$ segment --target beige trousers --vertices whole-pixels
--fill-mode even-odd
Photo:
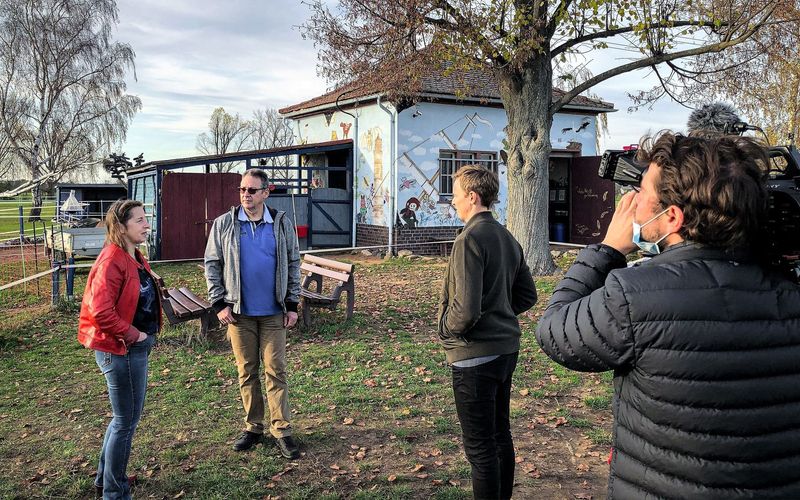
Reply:
[[[263,362],[270,419],[269,431],[276,438],[285,437],[292,434],[289,414],[286,368],[286,330],[284,326],[284,315],[280,313],[272,316],[253,316],[235,315],[236,322],[228,325],[228,334],[237,365],[240,391],[245,413],[245,430],[263,435],[265,424],[265,409],[260,377],[260,366]]]

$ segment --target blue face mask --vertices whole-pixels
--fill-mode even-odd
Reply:
[[[657,245],[666,238],[670,233],[666,234],[654,242],[650,242],[642,240],[641,233],[641,229],[665,213],[669,209],[665,209],[647,221],[640,225],[634,221],[633,224],[633,236],[632,241],[644,252],[652,255],[656,255],[660,254],[660,247]]]

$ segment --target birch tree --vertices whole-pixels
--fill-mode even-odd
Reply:
[[[52,172],[56,181],[68,172],[78,170],[97,163],[117,144],[124,140],[130,122],[141,107],[141,99],[127,93],[125,77],[132,72],[135,78],[134,51],[130,46],[113,40],[113,32],[118,20],[117,4],[112,0],[0,0],[0,130],[17,160],[34,180]],[[35,206],[41,206],[41,191],[38,187],[33,190]]]

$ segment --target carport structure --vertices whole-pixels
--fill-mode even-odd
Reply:
[[[350,139],[275,148],[149,162],[128,171],[128,197],[143,202],[153,228],[148,244],[150,259],[190,259],[202,257],[211,224],[215,218],[239,203],[238,190],[240,175],[236,173],[211,173],[212,166],[225,163],[243,163],[246,169],[260,168],[266,171],[272,181],[272,189],[267,205],[283,211],[297,223],[301,248],[334,248],[352,246],[354,237],[353,184],[353,143]],[[277,165],[276,158],[290,158]]]

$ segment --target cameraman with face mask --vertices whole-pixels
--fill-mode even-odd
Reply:
[[[586,247],[558,285],[535,334],[542,349],[555,361],[573,370],[596,372],[614,370],[613,439],[608,498],[800,498],[800,287],[764,270],[754,258],[766,220],[767,196],[763,183],[769,162],[765,150],[750,138],[709,134],[686,136],[665,132],[644,141],[637,158],[648,166],[638,192],[625,194],[619,203],[603,243]],[[639,247],[655,257],[635,267],[626,267],[626,255]]]

